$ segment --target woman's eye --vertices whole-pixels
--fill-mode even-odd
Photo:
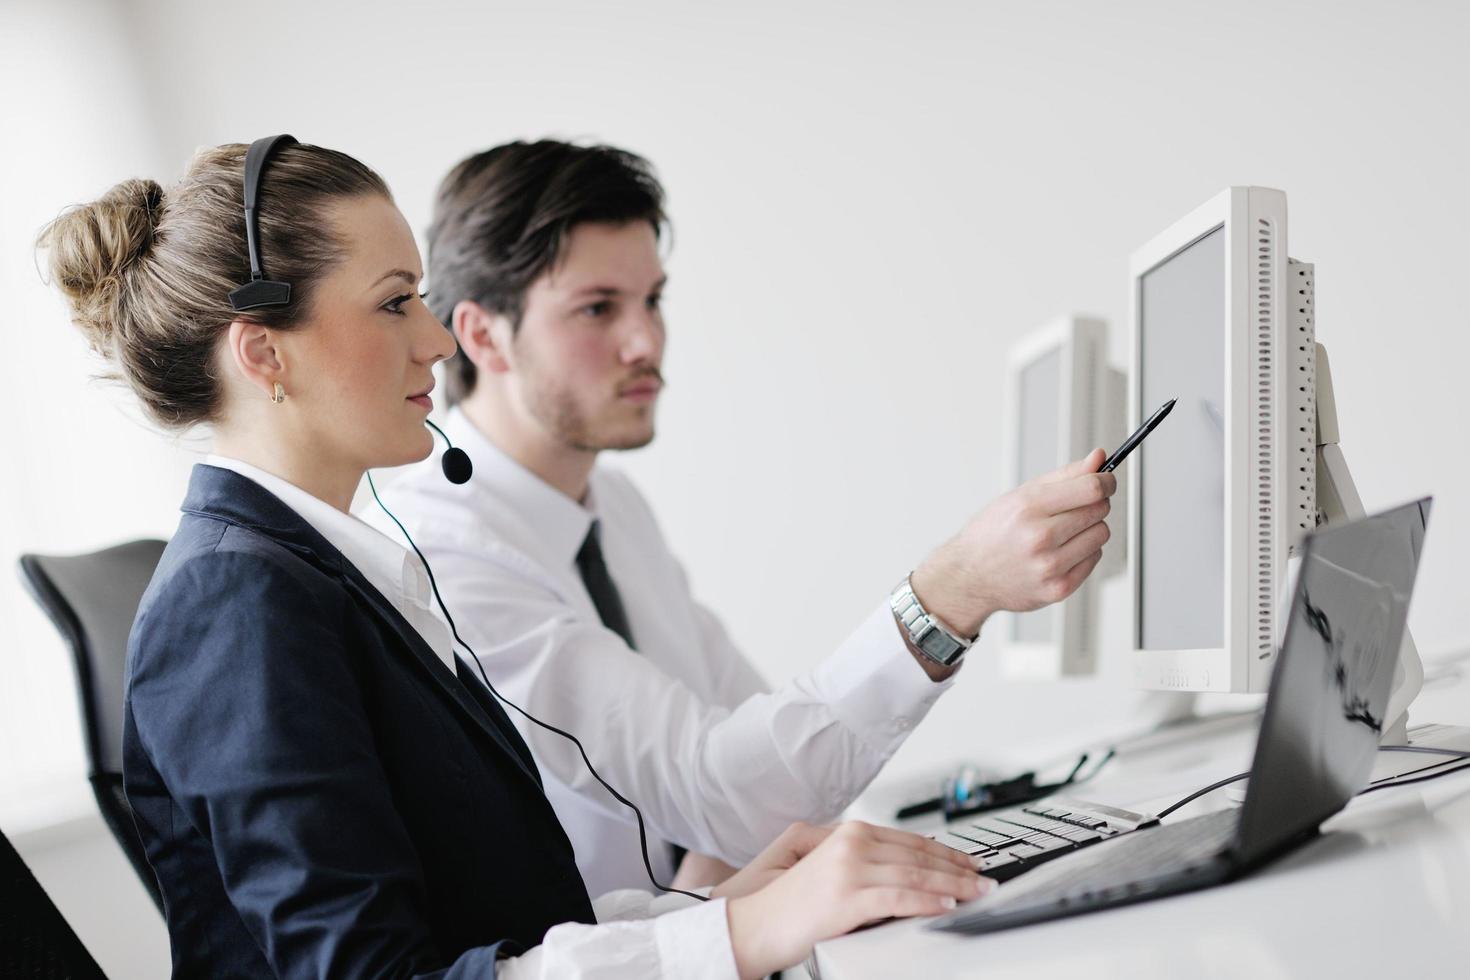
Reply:
[[[580,312],[590,317],[599,318],[607,315],[611,309],[611,303],[604,300],[584,306]]]
[[[382,308],[387,311],[399,315],[403,315],[402,305],[415,298],[415,294],[409,293],[397,296],[385,303]]]
[[[661,304],[662,298],[660,294],[656,294],[649,297],[647,301],[648,308],[652,310],[657,310],[661,308]]]

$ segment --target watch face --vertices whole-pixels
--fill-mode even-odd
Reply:
[[[932,659],[946,666],[951,663],[962,646],[938,629],[931,629],[916,643],[920,650]]]

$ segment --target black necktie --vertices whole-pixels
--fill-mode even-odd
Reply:
[[[599,541],[599,523],[594,520],[576,557],[576,563],[583,581],[603,624],[623,638],[630,648],[637,649],[622,601],[605,563]]]

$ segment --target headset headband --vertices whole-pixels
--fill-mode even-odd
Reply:
[[[228,298],[233,309],[238,312],[257,308],[285,306],[290,303],[291,285],[285,282],[269,280],[264,277],[259,248],[257,220],[258,193],[262,174],[273,152],[279,147],[296,144],[297,140],[290,135],[282,134],[255,140],[247,150],[245,165],[243,200],[251,280],[230,291]]]

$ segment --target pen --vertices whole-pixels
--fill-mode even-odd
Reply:
[[[1126,458],[1169,413],[1177,401],[1172,397],[1150,416],[1102,465],[1099,472],[1110,472],[1123,462]]]

